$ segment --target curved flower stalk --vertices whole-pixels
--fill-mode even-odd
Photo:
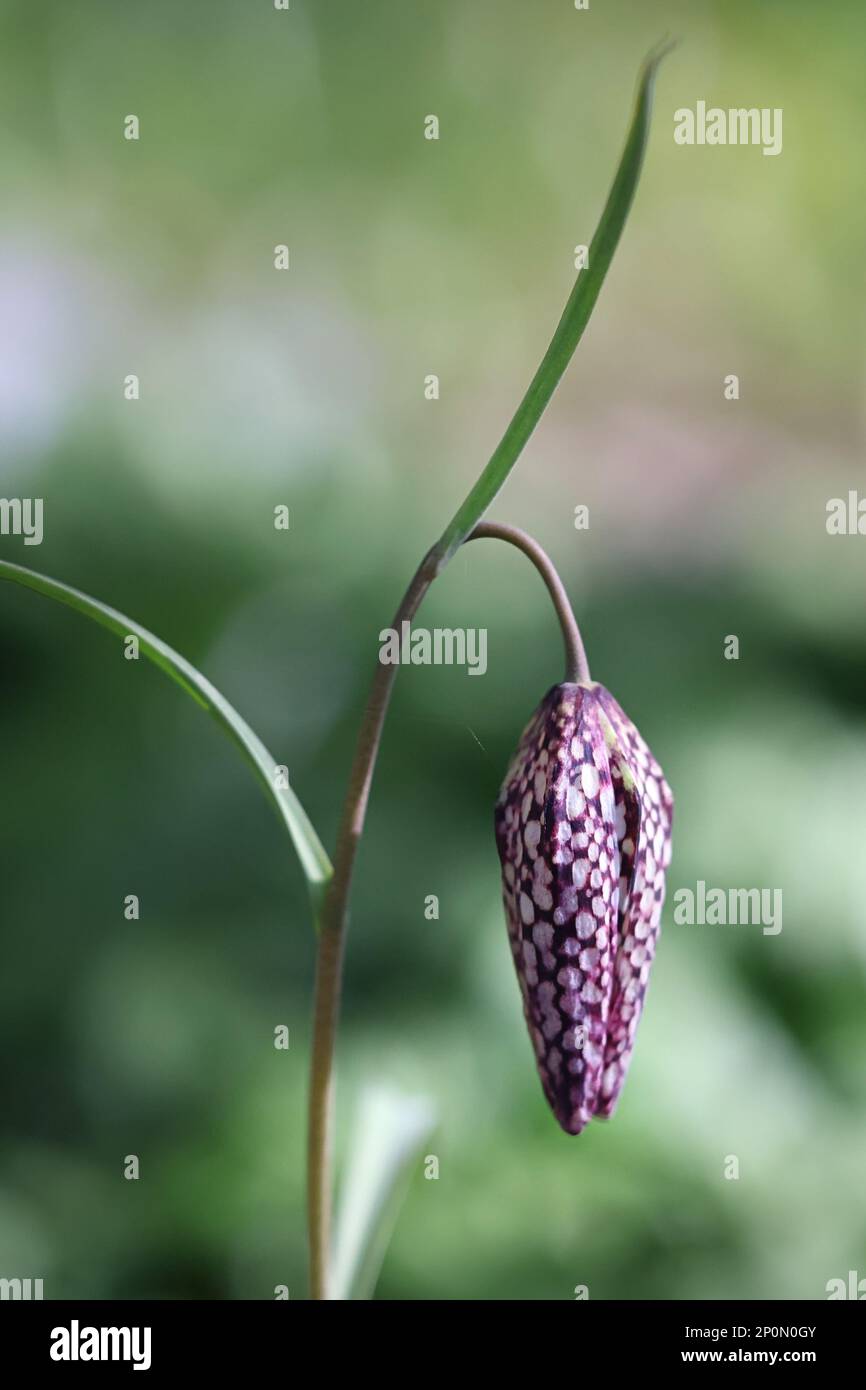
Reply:
[[[600,683],[566,683],[551,688],[528,724],[501,789],[495,812],[496,839],[503,870],[503,893],[509,936],[542,1087],[557,1120],[566,1133],[578,1135],[592,1118],[612,1114],[625,1079],[642,1008],[659,927],[671,847],[672,794],[649,748],[612,695]]]

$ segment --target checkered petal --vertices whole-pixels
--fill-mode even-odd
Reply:
[[[638,822],[626,826],[626,834],[620,843],[623,862],[629,866],[628,882],[623,881],[618,939],[600,1099],[596,1114],[608,1118],[615,1108],[629,1066],[659,932],[665,892],[665,874],[670,862],[673,796],[660,767],[638,731],[609,692],[598,686],[598,697],[614,731],[620,774],[614,785],[622,788],[622,796],[636,798],[639,808]]]
[[[527,1023],[544,1092],[561,1127],[577,1135],[595,1115],[610,1114],[624,1079],[645,988],[644,968],[651,954],[646,944],[657,930],[661,907],[655,881],[664,857],[645,842],[644,829],[662,832],[662,809],[669,809],[664,836],[669,859],[670,794],[649,751],[612,697],[600,686],[568,683],[554,687],[544,698],[524,732],[497,801],[494,826],[502,868],[506,920]],[[652,898],[644,898],[649,871],[653,873]]]

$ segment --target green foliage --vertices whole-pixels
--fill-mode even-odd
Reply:
[[[140,651],[172,680],[220,725],[242,750],[274,804],[292,840],[309,885],[314,908],[319,904],[322,891],[332,873],[328,857],[285,773],[249,726],[218,690],[184,658],[159,638],[136,622],[108,605],[58,581],[6,561],[0,561],[0,579],[9,581],[66,605],[122,638],[132,635],[137,639]]]

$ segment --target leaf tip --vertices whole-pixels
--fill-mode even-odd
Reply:
[[[648,52],[643,62],[639,81],[642,86],[651,82],[664,58],[679,46],[680,40],[666,33]]]

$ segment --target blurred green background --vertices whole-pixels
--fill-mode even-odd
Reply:
[[[2,555],[66,580],[131,613],[201,666],[264,737],[330,845],[379,637],[419,556],[441,531],[496,442],[540,357],[573,280],[573,246],[590,239],[621,149],[640,58],[666,30],[683,40],[660,74],[652,142],[631,222],[574,365],[492,514],[533,531],[562,568],[597,676],[612,689],[655,749],[677,798],[664,930],[630,1077],[616,1118],[570,1140],[548,1115],[534,1069],[503,927],[492,803],[523,724],[561,668],[559,633],[540,584],[521,556],[492,545],[470,547],[434,588],[421,622],[489,629],[488,675],[424,667],[399,674],[354,894],[339,1061],[339,1122],[344,1137],[360,1084],[378,1078],[437,1099],[439,1181],[416,1169],[379,1285],[379,1298],[568,1299],[585,1283],[592,1298],[824,1298],[827,1280],[865,1269],[864,872],[866,716],[865,539],[826,535],[825,503],[863,484],[864,9],[853,4],[598,0],[581,13],[567,0],[481,0],[254,3],[13,3],[1,6],[0,137],[4,190],[0,235],[2,495],[45,498],[44,545],[2,537]],[[304,1296],[304,1105],[314,944],[301,874],[279,824],[233,748],[162,675],[73,614],[0,585],[0,715],[3,729],[0,1182],[0,1276],[44,1277],[46,1297],[270,1298],[278,1282]],[[784,153],[675,146],[672,112],[697,102],[784,108]],[[674,925],[671,894],[696,883],[783,889],[784,931]],[[273,247],[291,246],[291,271],[273,270]],[[125,894],[141,896],[141,921],[124,921]],[[123,377],[140,375],[141,400],[123,400]],[[291,507],[291,531],[273,530],[276,504]],[[723,399],[726,374],[740,375],[741,400]],[[740,636],[740,661],[723,660],[725,635]],[[271,1045],[278,1023],[292,1030],[288,1054]],[[127,113],[142,122],[137,144],[121,136]],[[128,1153],[142,1161],[138,1183],[121,1177]],[[440,375],[441,399],[424,400],[426,374]],[[426,895],[440,896],[440,920],[424,920]],[[440,117],[439,142],[422,138],[429,113]],[[590,507],[590,530],[574,530],[577,505]]]

